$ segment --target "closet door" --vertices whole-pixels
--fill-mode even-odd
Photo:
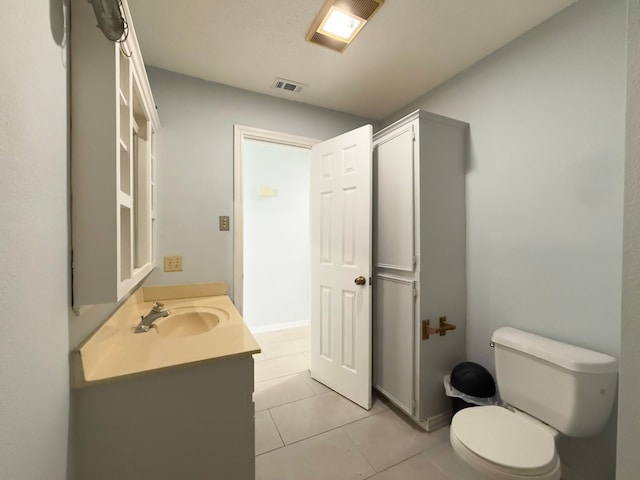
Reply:
[[[415,284],[413,280],[378,273],[375,277],[374,312],[374,323],[373,342],[375,355],[373,368],[374,386],[410,416],[415,415],[414,379],[415,375],[414,360],[414,330],[415,299],[414,294]]]
[[[414,128],[412,124],[379,139],[376,143],[374,154],[374,197],[376,198],[374,212],[374,255],[376,267],[410,272],[414,270],[415,259],[414,210]]]

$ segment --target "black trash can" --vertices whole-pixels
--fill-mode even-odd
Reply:
[[[486,399],[494,396],[496,392],[496,387],[495,382],[490,372],[479,364],[472,362],[464,362],[457,365],[452,371],[450,377],[451,386],[460,392],[468,396]],[[452,397],[453,414],[457,413],[461,409],[477,405],[457,397]]]

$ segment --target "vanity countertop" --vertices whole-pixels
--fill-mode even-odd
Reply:
[[[186,365],[240,355],[251,355],[260,352],[260,347],[248,329],[239,313],[226,293],[226,286],[222,284],[200,284],[171,287],[143,287],[136,292],[92,335],[80,346],[72,352],[73,386],[77,388],[94,384]],[[133,330],[142,316],[148,314],[155,301],[162,301],[165,310],[180,309],[187,307],[212,307],[223,310],[229,315],[221,320],[215,328],[200,334],[182,337],[162,337],[155,327],[145,333],[134,334]]]

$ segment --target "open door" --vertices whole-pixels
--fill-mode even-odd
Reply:
[[[371,302],[372,248],[372,125],[368,125],[316,145],[312,149],[310,176],[311,281],[311,326],[310,371],[312,377],[366,409],[371,409]]]

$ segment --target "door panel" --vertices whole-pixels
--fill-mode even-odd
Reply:
[[[376,249],[375,254],[376,266],[410,272],[414,270],[415,243],[414,238],[414,134],[412,125],[386,138],[381,138],[376,145],[374,158],[375,166],[375,189],[376,193],[375,226]]]
[[[414,296],[415,282],[410,279],[400,278],[388,275],[378,274],[375,278],[374,317],[374,326],[373,341],[375,354],[373,371],[374,381],[374,386],[381,391],[400,408],[410,415],[414,415],[414,377],[415,373],[414,360],[414,326],[415,300]]]
[[[371,275],[371,143],[372,127],[368,125],[314,146],[312,150],[310,219],[311,227],[311,334],[310,369],[312,377],[367,409],[371,408],[371,288],[368,280]],[[364,285],[357,285],[354,280],[362,275],[366,280]]]

